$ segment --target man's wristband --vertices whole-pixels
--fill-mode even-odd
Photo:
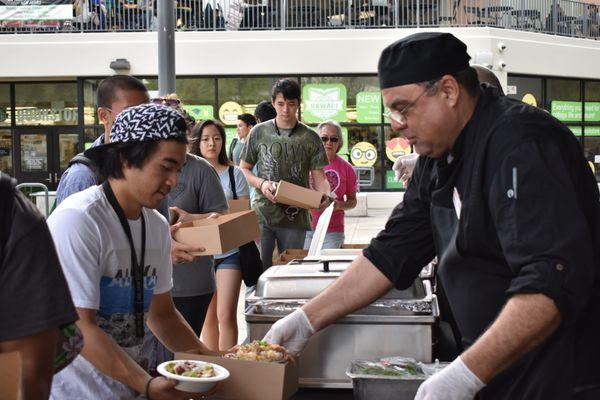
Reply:
[[[259,187],[259,189],[262,193],[262,187],[265,182],[267,182],[266,178],[265,180],[264,178]]]
[[[151,377],[146,383],[144,391],[144,395],[147,400],[151,400],[149,393],[149,391],[150,385],[153,380],[157,378],[158,377]]]

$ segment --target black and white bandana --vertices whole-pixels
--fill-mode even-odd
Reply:
[[[128,108],[119,113],[111,129],[110,138],[110,143],[94,147],[86,150],[85,155],[91,158],[98,157],[106,146],[118,143],[143,142],[171,139],[186,136],[186,122],[183,116],[178,112],[172,108],[166,106],[153,104],[144,104]]]

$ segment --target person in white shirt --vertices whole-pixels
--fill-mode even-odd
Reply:
[[[53,212],[48,222],[79,318],[77,324],[84,337],[84,346],[80,356],[70,365],[54,377],[51,399],[131,399],[138,393],[149,399],[187,399],[203,395],[181,392],[174,389],[176,382],[162,377],[151,378],[147,371],[147,353],[142,350],[145,331],[149,328],[159,340],[172,351],[206,349],[173,305],[171,294],[172,282],[172,269],[169,228],[166,220],[155,209],[177,183],[177,175],[185,162],[186,146],[186,125],[183,117],[174,110],[161,105],[144,104],[124,110],[119,114],[111,130],[110,143],[88,149],[85,155],[98,163],[101,175],[106,179],[101,186],[93,186],[68,198]]]

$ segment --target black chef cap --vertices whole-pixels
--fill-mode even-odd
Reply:
[[[470,57],[467,52],[465,44],[450,33],[424,32],[411,35],[395,42],[384,49],[379,59],[378,70],[380,85],[381,89],[408,84],[429,81],[440,77],[446,74],[453,74],[465,69],[469,66]]]

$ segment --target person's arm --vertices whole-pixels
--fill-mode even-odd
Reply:
[[[356,193],[349,193],[351,194],[346,194],[346,199],[344,200],[335,200],[334,210],[348,210],[352,209],[356,206],[357,202]]]
[[[80,320],[76,323],[84,338],[84,345],[81,354],[100,371],[106,375],[132,388],[139,393],[144,393],[145,386],[150,377],[124,350],[97,325],[96,318],[97,311],[93,309],[77,308]]]
[[[274,203],[276,202],[274,196],[276,191],[276,187],[275,182],[256,176],[253,172],[254,165],[250,164],[243,160],[240,160],[240,164],[239,166],[245,178],[249,185],[257,189],[270,201]]]
[[[553,334],[560,324],[561,320],[561,315],[553,300],[542,294],[520,294],[512,297],[507,303],[498,318],[490,327],[461,357],[469,369],[484,382],[487,382],[520,358],[543,342]]]
[[[302,307],[315,331],[320,330],[342,317],[368,305],[382,296],[392,288],[392,282],[364,256],[359,255],[351,264],[345,272],[324,291],[308,303]]]
[[[170,292],[166,292],[159,294],[155,294],[152,299],[147,322],[148,326],[159,340],[172,352],[183,351],[198,349],[204,351],[208,350],[198,338],[192,329],[175,307]]]
[[[52,379],[54,372],[54,361],[59,335],[58,329],[52,329],[33,335],[13,340],[0,342],[0,353],[11,352],[16,351],[20,352],[23,365],[22,371],[24,395],[23,400],[39,400],[48,399],[50,391]]]

